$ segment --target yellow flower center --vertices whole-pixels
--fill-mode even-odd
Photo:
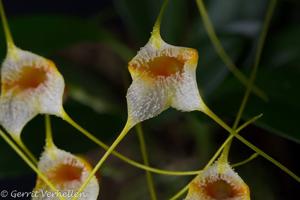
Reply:
[[[33,66],[26,66],[25,68],[24,66],[19,76],[19,79],[10,82],[5,84],[4,82],[4,90],[8,90],[14,87],[22,91],[24,90],[37,88],[39,85],[46,81],[47,77],[47,71],[43,68],[37,68]]]
[[[135,70],[137,70],[140,72],[147,72],[151,75],[155,77],[161,76],[166,77],[170,76],[177,73],[177,72],[181,73],[183,69],[184,63],[185,61],[182,59],[177,58],[173,57],[165,56],[158,56],[160,57],[155,57],[155,58],[148,62],[143,64],[143,65],[138,67],[134,65],[130,66],[132,68]]]
[[[62,184],[67,182],[76,181],[74,180],[80,181],[83,169],[81,167],[75,166],[68,164],[61,164],[52,171],[51,172],[49,176],[50,180],[58,184]]]

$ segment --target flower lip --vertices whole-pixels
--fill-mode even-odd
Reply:
[[[52,138],[51,133],[48,133],[46,146],[44,151],[42,154],[38,163],[38,169],[47,176],[48,180],[52,183],[57,190],[63,194],[66,192],[71,191],[77,192],[80,187],[92,171],[90,164],[82,158],[60,149],[58,149],[50,138]],[[99,184],[96,177],[94,175],[93,177],[85,189],[82,191],[84,195],[80,196],[78,200],[95,200],[98,198],[99,190]],[[50,191],[51,188],[43,181],[38,176],[34,190],[35,191]],[[38,192],[37,197],[33,199],[44,200],[49,199],[49,197],[45,196]],[[70,199],[73,197],[68,197],[65,199]],[[53,198],[56,200],[57,198]]]
[[[185,61],[184,59],[165,55],[161,55],[153,58],[147,62],[141,63],[139,66],[135,63],[129,65],[129,69],[132,70],[140,72],[138,73],[145,72],[148,74],[152,77],[167,77],[173,75],[177,73],[182,73],[184,67]]]
[[[228,163],[222,163],[221,161],[217,161],[217,162],[209,167],[198,175],[193,181],[190,185],[189,191],[186,200],[194,200],[198,199],[205,200],[250,200],[250,191],[247,185],[240,177],[230,166]]]
[[[129,62],[128,67],[130,72],[133,76],[138,75],[136,76],[144,75],[150,78],[167,78],[171,76],[182,75],[188,68],[193,70],[197,67],[198,57],[198,53],[196,49],[185,47],[175,46],[167,43],[158,35],[152,35],[147,44],[139,50],[136,56]]]
[[[80,181],[82,176],[83,168],[81,168],[81,167],[69,164],[60,164],[60,165],[51,170],[51,171],[49,174],[50,179],[54,181],[55,183],[59,184],[63,184],[69,182],[76,181]]]
[[[235,187],[225,180],[221,179],[219,179],[211,182],[207,182],[206,185],[202,186],[204,191],[206,194],[208,196],[214,199],[219,200],[233,198],[238,196],[242,193],[241,188],[237,188]]]
[[[129,71],[133,80],[127,92],[128,115],[133,122],[136,123],[149,119],[158,115],[165,110],[171,107],[181,111],[191,111],[196,110],[203,106],[203,102],[199,93],[196,80],[196,70],[198,58],[198,53],[196,49],[171,45],[158,38],[158,39],[154,45],[152,39],[143,47],[139,50],[137,54],[128,64]]]
[[[48,114],[62,117],[63,109],[62,98],[65,86],[63,76],[60,74],[55,65],[51,60],[25,50],[15,47],[13,53],[9,52],[2,64],[1,73],[1,83],[0,108],[2,112],[0,114],[0,125],[15,138],[19,138],[25,125],[38,114]]]
[[[3,90],[5,91],[15,88],[19,91],[25,91],[25,90],[38,88],[39,86],[47,81],[47,69],[44,67],[29,66],[25,66],[21,68],[21,71],[17,80],[13,80],[9,82],[3,84]]]

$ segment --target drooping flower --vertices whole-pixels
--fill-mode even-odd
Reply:
[[[12,38],[3,7],[2,1],[0,1],[0,12],[7,45],[7,54],[2,64],[1,73],[1,85],[0,108],[0,123],[13,138],[20,144],[21,144],[20,134],[24,126],[33,118],[38,114],[50,114],[59,116],[63,116],[62,102],[64,89],[65,86],[63,78],[52,61],[30,52],[16,47]]]
[[[65,151],[59,149],[52,144],[51,148],[47,147],[43,153],[38,164],[39,169],[52,183],[59,192],[62,197],[67,200],[77,196],[79,200],[96,200],[98,196],[99,192],[99,187],[98,182],[95,176],[92,178],[86,188],[81,192],[77,194],[77,191],[88,176],[89,176],[92,169],[90,165],[83,159],[73,155]],[[59,194],[53,192],[43,181],[38,178],[34,191],[35,197],[32,199],[40,200],[44,200],[48,199],[54,200],[59,199],[58,196]]]
[[[133,81],[129,88],[127,93],[128,115],[134,123],[137,123],[156,116],[168,108],[172,107],[182,111],[191,111],[204,109],[204,104],[198,90],[195,73],[198,60],[198,54],[197,50],[191,48],[174,46],[163,41],[158,31],[154,28],[152,35],[149,41],[137,54],[129,63],[128,66]]]
[[[23,128],[32,118],[41,113],[62,116],[63,112],[62,101],[65,83],[62,76],[58,71],[54,63],[47,59],[27,51],[22,50],[14,46],[13,49],[9,50],[7,56],[2,64],[1,75],[0,117],[0,123],[14,138],[18,139]]]
[[[160,21],[168,1],[165,0],[155,24],[150,38],[148,42],[128,64],[129,71],[133,80],[127,92],[128,119],[122,131],[96,165],[93,172],[98,171],[105,161],[115,148],[122,140],[133,126],[140,122],[156,116],[169,107],[173,107],[182,111],[205,110],[206,107],[199,93],[196,80],[196,70],[198,59],[198,53],[195,49],[170,45],[163,41],[160,35]],[[80,191],[85,188],[85,184],[78,190]],[[89,177],[86,182],[88,182]]]
[[[250,200],[250,192],[248,187],[244,181],[240,177],[231,167],[227,162],[223,162],[217,161],[213,165],[209,167],[198,175],[191,183],[189,187],[189,191],[187,196],[184,200]]]

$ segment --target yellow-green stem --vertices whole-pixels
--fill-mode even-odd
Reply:
[[[234,131],[237,127],[239,123],[246,106],[248,100],[252,89],[254,85],[254,83],[256,76],[261,56],[264,43],[267,33],[268,28],[275,8],[276,2],[276,0],[270,0],[270,3],[268,7],[266,17],[264,21],[263,26],[261,33],[259,37],[255,59],[253,69],[250,76],[249,84],[248,84],[239,109],[233,126]],[[228,156],[231,145],[230,141],[227,146],[224,149],[222,156],[223,156],[225,160],[228,160]]]
[[[267,154],[262,150],[251,143],[241,136],[237,134],[234,133],[236,138],[239,140],[254,151],[272,163],[287,174],[295,180],[300,183],[300,177],[294,173],[286,167]]]
[[[141,123],[136,126],[136,130],[138,137],[140,145],[141,152],[144,163],[147,166],[149,166],[149,161],[147,153],[147,150],[145,142],[144,134]],[[149,190],[150,195],[152,200],[156,200],[157,198],[157,196],[154,184],[153,179],[151,172],[147,171],[146,170],[146,175],[147,183]]]
[[[294,179],[299,182],[300,182],[300,178],[286,167],[281,164],[281,163],[277,161],[273,158],[264,152],[264,151],[257,147],[241,136],[234,130],[232,129],[215,114],[210,110],[208,109],[205,111],[207,111],[206,114],[210,117],[222,127],[232,135],[235,137],[247,146],[266,159],[278,167],[283,171],[289,175]]]
[[[238,133],[247,126],[254,122],[263,116],[263,114],[260,114],[256,116],[247,121],[246,122],[236,129],[237,134]]]
[[[247,163],[251,161],[260,155],[258,153],[254,153],[246,159],[237,163],[233,164],[232,163],[232,167],[238,167]]]
[[[101,158],[97,164],[87,178],[77,192],[78,192],[79,195],[85,188],[88,184],[89,182],[100,168],[108,157],[127,134],[132,127],[130,120],[128,120],[125,125],[123,129],[119,135],[115,140],[113,143]],[[79,199],[78,198],[78,197],[74,197],[73,200]]]
[[[258,155],[259,154],[255,153],[253,154],[248,158],[240,162],[233,164],[232,163],[232,167],[238,167],[247,163],[251,161],[257,157]],[[191,182],[188,184],[172,197],[171,196],[170,200],[175,200],[177,199],[185,193],[189,188],[189,186]],[[225,144],[227,140],[223,143],[224,144]],[[198,174],[202,171],[201,169]],[[205,165],[208,166],[209,166],[209,164]],[[216,159],[217,156],[214,158]],[[217,153],[215,154],[216,156],[217,154]],[[211,159],[211,160],[215,161],[212,159]],[[220,149],[222,150],[221,147]]]
[[[2,22],[5,35],[7,44],[7,47],[8,51],[14,50],[15,48],[15,47],[11,34],[10,30],[6,17],[3,4],[2,0],[0,0],[0,13]]]
[[[221,153],[224,148],[231,140],[234,136],[232,135],[230,135],[218,149],[217,151],[205,166],[203,169],[204,170],[208,168],[217,158]],[[189,188],[189,186],[192,181],[190,181],[187,185],[178,192],[172,197],[171,196],[170,200],[174,200],[178,198],[184,194]]]
[[[190,183],[188,184],[177,193],[172,197],[171,196],[170,200],[175,200],[182,196],[182,194],[183,196],[185,192],[188,191]]]
[[[203,2],[203,0],[196,0],[197,5],[203,21],[204,25],[209,37],[212,42],[215,49],[218,54],[228,68],[239,81],[245,86],[247,86],[249,81],[245,75],[236,67],[234,63],[224,49],[221,43],[216,34],[211,21],[208,15],[207,11]],[[259,88],[256,86],[253,87],[253,92],[258,96],[264,100],[267,101],[268,99],[267,95]]]
[[[152,33],[152,36],[156,37],[160,37],[160,27],[163,15],[165,11],[165,9],[168,3],[168,0],[164,0],[163,5],[161,6],[159,14],[155,22]]]
[[[55,187],[48,179],[34,164],[21,150],[18,146],[14,144],[12,140],[10,140],[10,139],[4,132],[0,130],[0,135],[11,148],[19,155],[32,170],[35,171],[39,178],[47,184],[51,190],[58,194],[58,198],[61,200],[65,200],[60,194],[60,193]]]
[[[37,160],[33,154],[23,142],[19,136],[18,138],[14,138],[15,141],[25,153],[34,163],[35,164],[37,164],[38,161]]]
[[[216,159],[220,154],[225,146],[229,143],[234,136],[234,135],[231,134],[223,143],[218,149],[217,151],[209,161],[203,169],[204,170],[208,168]],[[169,199],[173,200],[177,199],[185,193],[189,188],[189,186],[192,181],[190,181],[187,185],[178,192],[172,197]],[[261,117],[263,115],[259,115],[252,118],[239,127],[237,130],[240,130],[237,133],[243,129],[247,126],[255,121]]]
[[[52,149],[55,145],[53,141],[52,131],[51,124],[50,116],[49,115],[45,115],[45,119],[46,135],[46,148],[48,149]]]
[[[125,162],[131,165],[141,169],[155,173],[164,175],[177,176],[181,176],[192,175],[197,174],[198,171],[172,171],[159,169],[150,167],[142,164],[130,159],[125,156],[121,154],[116,151],[113,151],[112,154],[114,155]],[[109,150],[109,146],[104,143],[82,127],[77,123],[66,113],[65,114],[64,112],[63,119],[76,129],[86,137],[99,146],[105,150]]]

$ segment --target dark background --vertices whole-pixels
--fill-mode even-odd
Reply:
[[[126,91],[131,80],[125,64],[147,41],[162,2],[158,0],[53,1],[30,1],[4,0],[4,5],[15,42],[18,46],[54,60],[66,81],[66,88],[65,110],[80,124],[106,143],[111,143],[121,129],[126,119]],[[300,83],[300,0],[279,0],[271,23],[258,72],[256,84],[268,94],[269,101],[265,102],[252,95],[243,116],[243,121],[263,112],[264,117],[243,131],[242,135],[299,175],[300,171],[299,150],[300,135],[299,131],[300,95],[299,91]],[[193,0],[170,0],[162,25],[162,37],[171,44],[196,48],[199,52],[199,62],[197,71],[198,85],[203,97],[210,107],[228,123],[232,125],[245,89],[227,69],[215,51],[204,29],[196,4]],[[226,138],[227,133],[202,113],[183,113],[170,109],[158,117],[147,121],[143,124],[151,165],[159,168],[178,170],[194,170],[202,167],[209,159]],[[248,76],[253,63],[257,40],[266,11],[268,0],[210,0],[205,2],[217,33],[227,52],[244,73]],[[279,200],[298,199],[300,184],[263,158],[259,157],[253,161],[236,169],[251,189],[252,200]],[[134,168],[111,156],[100,172],[100,195],[102,200],[131,200],[150,199],[143,171]],[[31,191],[35,183],[35,175],[9,147],[4,141],[0,139],[0,190]],[[93,163],[97,162],[103,152],[62,120],[52,117],[54,137],[57,146],[70,152],[83,155]],[[27,125],[22,135],[25,142],[37,157],[41,153],[44,143],[44,134],[43,117],[39,116]],[[173,195],[189,181],[192,177],[173,177],[154,175],[155,184],[160,199],[166,199]],[[131,158],[141,161],[138,140],[133,130],[117,149]],[[230,156],[230,162],[235,163],[254,153],[238,141],[234,141]],[[3,61],[6,52],[5,39],[1,31],[0,36],[0,54]]]

